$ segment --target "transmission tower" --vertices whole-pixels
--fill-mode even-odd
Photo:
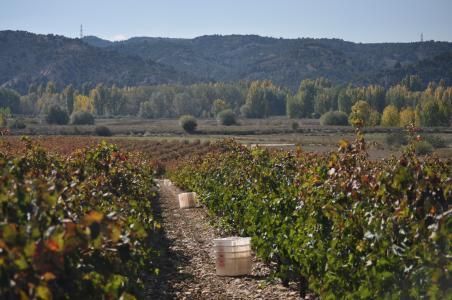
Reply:
[[[80,28],[80,39],[83,39],[83,26],[81,23]]]
[[[424,41],[424,37],[422,32],[421,35],[421,40],[419,41],[423,42]]]

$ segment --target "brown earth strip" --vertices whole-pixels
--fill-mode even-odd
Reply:
[[[177,194],[181,192],[178,188],[163,186],[163,182],[159,180],[160,188],[160,195],[159,202],[155,206],[164,230],[158,245],[162,254],[156,267],[160,268],[160,276],[155,280],[148,283],[149,287],[147,298],[152,299],[300,299],[297,285],[290,285],[287,289],[277,280],[269,280],[270,269],[257,259],[253,257],[253,269],[251,275],[239,277],[220,277],[215,275],[215,255],[213,249],[213,239],[222,236],[221,232],[210,224],[205,208],[179,209]]]

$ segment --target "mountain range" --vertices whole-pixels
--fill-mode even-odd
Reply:
[[[452,84],[452,42],[376,43],[368,44],[348,42],[338,39],[313,39],[309,38],[293,39],[272,38],[253,35],[203,36],[191,39],[138,37],[118,42],[113,42],[93,36],[76,39],[53,35],[40,35],[22,31],[0,31],[0,85],[11,87],[23,92],[33,83],[44,83],[51,80],[60,86],[104,83],[108,85],[130,86],[169,83],[188,84],[198,82],[232,81],[269,79],[280,85],[296,90],[302,79],[324,77],[337,84],[381,84],[386,86],[398,81],[407,75],[419,74],[426,84],[428,81],[444,79],[448,84]]]
[[[69,84],[79,87],[86,83],[92,85],[99,83],[110,85],[116,84],[122,86],[149,85],[167,83],[190,83],[187,76],[168,65],[164,65],[151,60],[141,58],[136,56],[124,55],[113,50],[99,48],[91,46],[79,39],[74,39],[53,35],[38,35],[26,32],[0,31],[0,86],[10,87],[22,92],[26,92],[31,84],[44,84],[49,81],[54,81],[59,88]]]

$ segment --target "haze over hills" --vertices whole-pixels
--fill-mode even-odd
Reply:
[[[0,31],[0,86],[8,86],[23,92],[33,83],[44,83],[50,80],[55,82],[60,87],[69,84],[79,86],[86,84],[93,86],[98,83],[104,83],[108,85],[130,86],[169,83],[179,83],[183,84],[204,81],[231,81],[268,79],[280,85],[296,89],[302,79],[324,77],[337,84],[346,84],[350,83],[358,85],[377,83],[387,86],[401,80],[405,75],[419,74],[425,83],[432,80],[445,79],[448,84],[452,84],[451,68],[452,60],[452,42],[387,43],[365,44],[349,42],[337,39],[278,39],[253,35],[205,36],[189,39],[138,37],[119,42],[113,42],[90,36],[81,40],[52,35],[41,35],[20,31]]]

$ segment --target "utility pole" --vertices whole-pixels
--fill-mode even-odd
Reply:
[[[83,39],[83,26],[81,23],[80,28],[80,39]]]

